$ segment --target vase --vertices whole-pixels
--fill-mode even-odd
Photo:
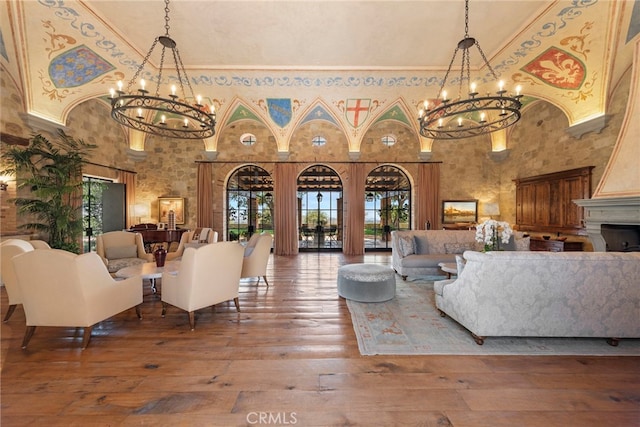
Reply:
[[[154,251],[154,256],[157,268],[158,267],[164,267],[167,254],[167,252],[162,245]]]

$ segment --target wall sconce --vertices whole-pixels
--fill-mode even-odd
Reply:
[[[8,185],[9,184],[2,180],[0,180],[0,190],[3,191],[7,191]]]

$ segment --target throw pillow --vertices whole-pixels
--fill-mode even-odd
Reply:
[[[127,246],[119,246],[109,247],[105,248],[105,254],[107,259],[137,258],[137,245],[129,245]]]
[[[462,256],[460,255],[455,255],[457,271],[457,276],[459,277],[461,274],[465,266],[466,262]]]
[[[444,245],[446,254],[461,254],[465,252],[463,251],[470,250],[474,250],[476,246],[472,243],[445,243]]]
[[[530,249],[530,237],[528,236],[529,237],[519,238],[515,239],[516,252],[517,251],[529,251]]]
[[[247,257],[251,255],[254,249],[254,247],[246,247],[244,251],[244,257]]]
[[[412,236],[401,236],[398,241],[400,250],[401,257],[405,257],[411,255],[415,253],[414,242],[414,240]]]

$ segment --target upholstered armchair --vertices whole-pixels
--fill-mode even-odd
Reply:
[[[197,248],[206,244],[218,242],[218,232],[213,230],[210,228],[197,228],[197,229],[184,232],[181,237],[178,247],[175,252],[168,252],[167,257],[167,261],[178,259],[183,256],[185,248],[190,247]]]
[[[153,254],[148,254],[145,251],[142,235],[138,233],[123,231],[112,231],[97,236],[96,243],[96,252],[102,259],[107,267],[109,273],[114,273],[123,268],[133,265],[153,261]]]
[[[7,322],[15,310],[16,306],[22,303],[22,294],[18,285],[16,276],[12,261],[12,258],[17,255],[35,250],[33,246],[29,241],[17,239],[10,239],[3,241],[0,245],[0,275],[2,282],[5,286],[9,301],[9,307],[3,321]]]
[[[179,270],[173,273],[162,273],[162,316],[165,316],[168,304],[187,311],[191,330],[195,330],[195,311],[210,306],[233,299],[237,310],[240,311],[239,304],[239,285],[243,256],[243,247],[236,242],[222,242],[214,244],[207,244],[198,248],[186,248],[182,257]]]
[[[12,260],[18,282],[22,295],[27,327],[22,345],[25,350],[37,326],[62,327],[84,327],[84,333],[82,345],[83,350],[89,345],[93,325],[135,306],[137,315],[141,318],[139,306],[143,302],[142,289],[142,280],[140,276],[135,276],[128,279],[116,281],[108,272],[101,258],[94,252],[78,255],[58,249],[50,250],[34,250],[15,256]]]
[[[267,286],[269,286],[266,276],[266,270],[271,250],[273,236],[267,233],[253,235],[244,249],[243,264],[242,269],[241,278],[257,277],[259,282],[261,277],[263,278]]]

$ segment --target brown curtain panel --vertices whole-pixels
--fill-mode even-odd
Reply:
[[[440,163],[424,163],[419,166],[417,187],[416,192],[417,198],[415,229],[426,229],[426,223],[429,222],[432,230],[440,228],[439,192],[440,184]]]
[[[365,168],[363,164],[357,163],[352,163],[350,167],[349,179],[346,186],[347,208],[348,215],[345,222],[344,239],[344,245],[343,252],[348,255],[364,255],[364,203],[365,181]]]
[[[126,217],[126,228],[129,228],[134,225],[136,220],[135,216],[134,207],[136,199],[136,194],[135,190],[136,186],[136,173],[119,170],[117,173],[118,182],[125,184],[125,199],[127,216]]]
[[[213,186],[212,182],[213,172],[213,164],[209,163],[198,163],[197,174],[197,216],[196,221],[197,227],[206,227],[213,228],[214,223],[213,212]]]
[[[297,168],[295,164],[287,163],[276,163],[274,173],[274,232],[275,236],[274,245],[274,254],[279,255],[296,255],[298,251],[297,197]]]

